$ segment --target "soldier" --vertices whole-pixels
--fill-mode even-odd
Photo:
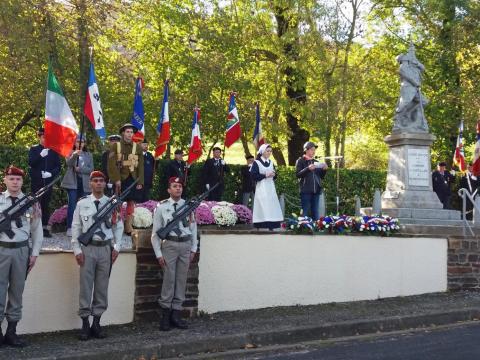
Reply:
[[[171,326],[183,329],[189,328],[187,322],[181,319],[181,315],[182,305],[185,298],[185,291],[189,266],[197,251],[197,228],[193,214],[179,222],[178,228],[171,232],[166,239],[160,239],[156,233],[159,229],[163,227],[173,218],[175,211],[185,204],[185,200],[181,198],[183,187],[182,180],[178,177],[169,179],[168,191],[170,198],[159,203],[154,214],[152,234],[151,242],[157,259],[160,266],[163,270],[163,281],[161,295],[159,301],[162,315],[160,325],[160,330],[165,331],[169,331]]]
[[[108,168],[108,159],[110,151],[110,147],[121,140],[121,136],[114,134],[116,135],[111,135],[107,138],[109,142],[108,149],[103,152],[102,155],[101,161],[102,165],[102,171],[106,177],[106,181],[107,185],[106,190],[106,194],[109,196],[113,195],[113,184],[109,181]]]
[[[127,201],[127,215],[125,221],[125,233],[130,235],[133,229],[132,226],[135,202],[141,202],[143,193],[142,189],[144,182],[144,161],[142,147],[133,141],[133,134],[139,130],[134,126],[128,123],[121,127],[119,131],[122,138],[120,142],[111,145],[108,161],[108,174],[111,182],[114,183],[116,193],[122,192],[138,178],[139,179],[135,189],[131,191],[125,200]]]
[[[177,149],[174,153],[174,159],[170,161],[169,162],[166,168],[166,178],[167,180],[171,178],[172,177],[178,177],[183,180],[181,182],[185,183],[186,172],[187,170],[187,166],[186,162],[182,160],[183,158],[183,152],[181,149]]]
[[[123,224],[120,219],[114,224],[107,221],[101,226],[103,234],[94,235],[89,245],[85,247],[79,243],[78,238],[81,234],[87,231],[93,223],[93,217],[97,212],[109,199],[104,193],[106,182],[106,176],[100,171],[93,171],[90,176],[91,194],[83,198],[78,202],[74,213],[72,227],[72,246],[77,263],[80,267],[80,280],[79,309],[78,314],[82,320],[82,326],[80,340],[85,341],[91,337],[100,338],[105,337],[100,325],[100,319],[108,304],[108,287],[111,268],[118,256],[120,249],[120,243],[123,232]],[[93,322],[90,327],[89,315],[93,315]]]
[[[13,221],[11,225],[14,236],[12,240],[4,232],[0,233],[0,326],[5,316],[9,324],[4,337],[0,330],[0,345],[4,343],[14,347],[23,347],[27,344],[16,335],[16,326],[22,315],[22,298],[26,277],[35,264],[40,251],[43,239],[40,205],[36,204],[23,214],[20,219]],[[0,211],[5,210],[18,200],[25,196],[21,190],[25,174],[23,170],[10,165],[5,171],[4,182],[6,186],[6,191],[0,194]],[[31,235],[32,241],[31,255],[28,240]],[[8,292],[8,301],[5,308],[7,294]]]

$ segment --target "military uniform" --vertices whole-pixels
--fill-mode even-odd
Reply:
[[[88,246],[84,246],[78,242],[78,237],[83,233],[87,231],[94,222],[93,217],[97,212],[109,199],[106,195],[98,199],[92,194],[83,198],[78,202],[73,216],[72,227],[72,245],[75,256],[83,253],[85,258],[85,263],[80,268],[80,283],[79,306],[78,315],[83,319],[88,319],[91,314],[94,318],[94,322],[99,319],[108,306],[108,287],[110,274],[112,263],[112,249],[120,252],[120,244],[123,232],[123,223],[120,219],[116,224],[104,223],[101,226],[104,236],[103,240],[100,235],[95,235]],[[95,202],[98,201],[98,209]]]
[[[185,199],[180,199],[177,203],[171,198],[158,204],[154,214],[151,242],[157,258],[163,257],[165,261],[166,266],[163,272],[163,281],[161,295],[159,301],[163,314],[163,318],[168,318],[171,310],[173,320],[179,320],[183,302],[185,299],[185,292],[191,252],[196,252],[198,243],[197,236],[197,227],[192,213],[189,219],[185,219],[179,222],[178,228],[171,232],[167,239],[160,239],[156,233],[159,229],[163,227],[173,218],[174,212],[180,208],[185,203]]]
[[[9,330],[13,325],[13,332],[16,333],[16,323],[22,318],[22,299],[26,277],[30,259],[30,249],[29,240],[30,236],[32,240],[31,251],[31,256],[39,256],[43,240],[43,235],[40,205],[36,204],[31,207],[21,216],[20,221],[12,221],[11,228],[15,236],[11,240],[4,232],[0,233],[0,325],[5,316],[9,324],[5,338],[7,342]],[[8,190],[0,194],[0,212],[10,207],[16,199],[22,199],[25,195],[20,192],[16,198],[12,198]],[[23,342],[16,345],[10,344],[16,346],[24,346]],[[8,300],[6,303],[7,293],[8,295]]]

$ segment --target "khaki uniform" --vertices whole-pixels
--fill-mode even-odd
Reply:
[[[90,315],[97,316],[101,316],[108,306],[108,287],[111,268],[111,254],[112,248],[119,252],[123,231],[123,222],[119,219],[117,223],[108,228],[104,222],[100,227],[105,235],[104,239],[100,236],[96,234],[89,245],[85,247],[78,242],[78,237],[83,233],[87,231],[94,222],[93,217],[97,212],[97,208],[94,201],[98,199],[92,194],[83,198],[78,202],[73,216],[72,227],[72,243],[74,254],[77,255],[83,253],[85,257],[85,263],[80,268],[79,316],[83,318]],[[99,199],[99,208],[105,204],[109,199],[106,195]]]
[[[178,229],[169,233],[169,239],[160,239],[156,233],[161,228],[165,226],[173,217],[175,211],[174,200],[170,198],[158,204],[154,214],[151,242],[157,258],[163,257],[166,263],[166,267],[163,273],[163,281],[161,295],[159,301],[160,306],[165,309],[182,310],[182,305],[185,298],[185,292],[187,279],[187,275],[190,262],[190,253],[197,251],[198,242],[197,235],[197,227],[192,213],[189,220],[180,221]],[[185,199],[180,199],[177,204],[176,208],[177,210],[185,203]]]
[[[11,240],[4,232],[0,233],[0,324],[6,316],[8,322],[18,322],[22,316],[22,299],[29,261],[30,251],[29,239],[31,236],[31,256],[39,256],[43,240],[43,231],[42,226],[41,211],[38,204],[30,208],[21,217],[21,222],[12,221],[11,228],[15,235]],[[8,190],[0,194],[0,211],[3,211],[13,204]],[[26,195],[20,193],[17,198],[20,199]],[[5,305],[5,303],[8,293],[8,301]]]
[[[144,185],[144,169],[143,152],[140,144],[133,143],[127,143],[122,139],[119,143],[111,144],[108,159],[108,175],[111,182],[114,183],[119,180],[123,182],[131,176],[134,179],[140,178],[138,184]],[[133,149],[134,145],[136,149]]]

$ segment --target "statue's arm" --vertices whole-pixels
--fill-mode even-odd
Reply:
[[[420,83],[417,82],[411,75],[411,70],[408,69],[408,68],[401,66],[400,67],[399,73],[402,81],[406,81],[416,87],[420,87]]]

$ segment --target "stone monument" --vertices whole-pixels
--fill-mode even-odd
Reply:
[[[431,165],[430,148],[435,139],[434,135],[430,134],[424,112],[424,107],[429,103],[421,91],[422,75],[425,69],[416,57],[414,45],[411,44],[408,52],[397,57],[397,61],[400,65],[399,72],[401,85],[400,90],[400,95],[395,113],[395,120],[391,135],[387,136],[384,140],[389,147],[389,159],[386,189],[382,195],[382,213],[400,218],[403,223],[417,223],[421,219],[429,219],[423,223],[435,224],[434,219],[453,220],[460,220],[460,212],[451,210],[442,210],[443,206],[432,189]]]

